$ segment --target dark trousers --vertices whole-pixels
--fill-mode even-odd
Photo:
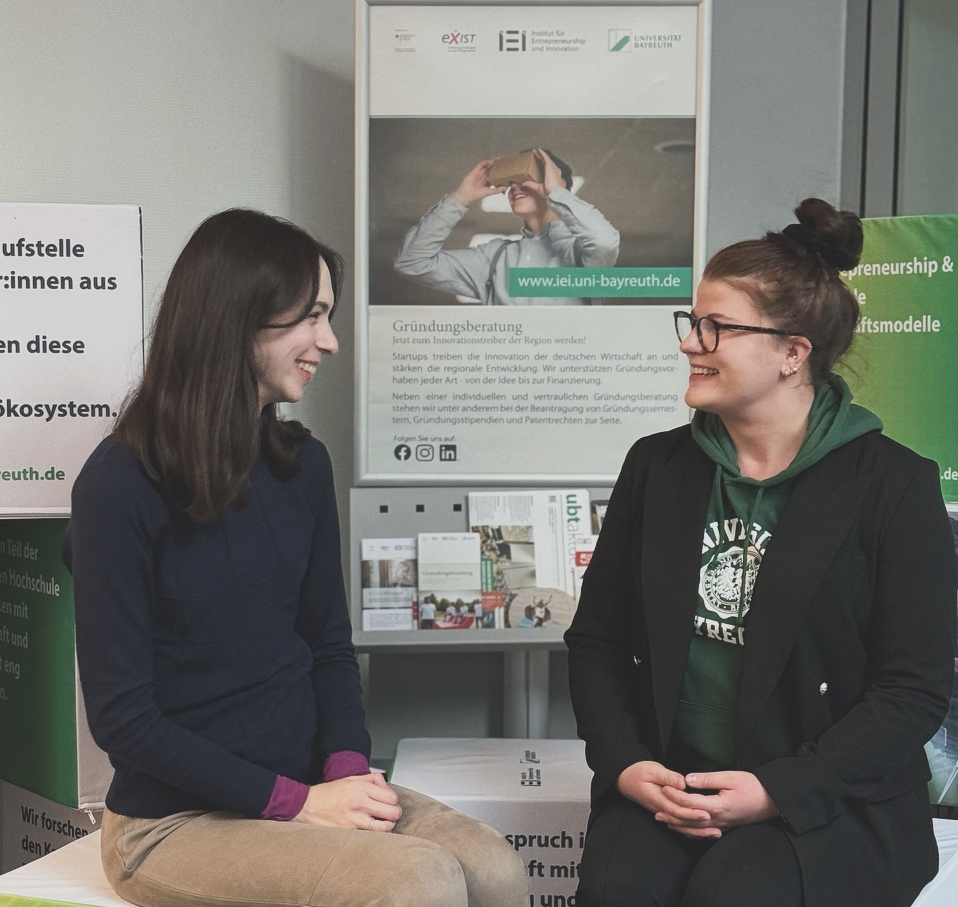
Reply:
[[[775,823],[758,823],[726,831],[721,838],[707,842],[684,837],[655,820],[646,809],[613,792],[593,810],[580,867],[580,880],[576,898],[576,907],[801,907],[803,900],[800,868],[786,832]]]

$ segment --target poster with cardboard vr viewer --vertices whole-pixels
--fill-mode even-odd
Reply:
[[[581,306],[585,305],[670,304],[690,299],[693,246],[695,117],[550,118],[376,117],[369,120],[369,305]]]
[[[545,477],[560,482],[611,482],[635,437],[678,425],[687,415],[681,397],[684,385],[671,311],[690,307],[694,235],[695,117],[602,118],[371,118],[369,122],[369,276],[364,380],[361,384],[360,480],[431,481],[436,479],[522,481]],[[544,201],[545,184],[522,178],[540,176],[563,184]],[[570,223],[543,213],[564,206]],[[464,185],[468,206],[455,198]]]

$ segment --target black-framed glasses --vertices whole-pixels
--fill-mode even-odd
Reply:
[[[706,352],[713,352],[718,348],[719,336],[722,331],[741,331],[782,336],[791,336],[788,332],[778,329],[757,326],[743,325],[717,321],[707,316],[697,317],[688,312],[676,311],[673,314],[677,336],[680,342],[684,341],[694,328],[698,341]]]

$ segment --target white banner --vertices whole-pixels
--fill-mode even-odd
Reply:
[[[369,12],[370,116],[599,117],[695,116],[697,7],[497,6],[371,6]]]
[[[136,206],[110,206],[1,203],[0,208],[0,506],[0,516],[68,515],[72,483],[86,458],[111,427],[119,407],[142,369],[142,316],[143,308],[140,212]]]
[[[576,7],[366,6],[359,37],[358,350],[358,481],[397,483],[543,481],[610,483],[634,438],[684,422],[687,369],[679,361],[671,312],[691,308],[692,274],[697,257],[703,173],[699,6]]]

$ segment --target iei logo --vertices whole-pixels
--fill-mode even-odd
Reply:
[[[499,52],[524,52],[527,48],[527,38],[525,30],[508,29],[499,31]]]

